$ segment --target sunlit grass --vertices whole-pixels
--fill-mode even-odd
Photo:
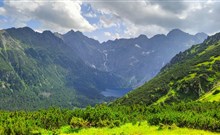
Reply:
[[[170,97],[175,95],[176,92],[172,89],[170,89],[168,93],[157,100],[154,104],[154,105],[165,102],[166,100],[170,98]]]
[[[198,56],[200,56],[206,53],[207,52],[212,50],[215,49],[216,46],[215,45],[211,45],[209,46],[205,49],[206,50],[198,54]]]
[[[216,94],[212,94],[216,91],[211,91],[213,92],[210,92],[204,95],[204,96],[199,99],[201,101],[210,101],[211,102],[216,101],[220,101],[220,93]]]
[[[200,97],[199,101],[210,101],[211,102],[216,101],[220,101],[220,91],[218,94],[217,90],[218,92],[220,89],[220,82],[215,85],[217,86],[214,86],[213,90],[212,90],[201,97]]]
[[[143,122],[134,125],[130,124],[132,123],[126,124],[120,127],[110,128],[87,128],[73,131],[70,126],[66,126],[61,128],[58,132],[59,134],[64,135],[213,135],[218,134],[212,132],[200,130],[184,128],[180,128],[175,126],[170,128],[167,126],[168,127],[159,128],[159,126],[149,126],[147,122]]]

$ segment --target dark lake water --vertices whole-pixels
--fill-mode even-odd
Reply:
[[[107,97],[111,97],[109,96],[116,97],[120,97],[124,95],[133,89],[131,88],[118,88],[114,89],[106,89],[105,91],[101,92],[101,94]]]

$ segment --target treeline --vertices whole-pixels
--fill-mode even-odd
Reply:
[[[120,126],[126,123],[134,123],[141,122],[147,120],[149,124],[154,125],[164,124],[167,125],[172,125],[174,124],[180,127],[185,127],[208,130],[218,132],[220,132],[220,102],[215,102],[211,103],[209,102],[205,103],[199,102],[191,102],[189,103],[182,103],[170,105],[165,105],[145,106],[141,105],[123,106],[114,106],[103,104],[98,105],[94,107],[89,106],[84,109],[74,109],[72,110],[55,108],[51,108],[47,110],[42,110],[30,112],[20,111],[8,112],[10,111],[0,111],[0,134],[4,135],[5,134],[19,135],[30,134],[40,134],[40,131],[43,129],[49,130],[56,133],[59,128],[63,126],[70,125],[73,129],[77,129],[93,127],[108,127],[112,128],[118,126]]]

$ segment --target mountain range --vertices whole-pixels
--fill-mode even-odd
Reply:
[[[41,33],[34,31],[27,27],[22,28],[12,28],[0,31],[0,103],[1,101],[0,109],[6,109],[10,110],[25,109],[33,110],[39,108],[46,108],[50,106],[71,107],[75,106],[79,107],[83,107],[89,104],[93,105],[97,103],[110,100],[112,96],[120,96],[129,90],[142,84],[150,79],[157,74],[164,65],[176,54],[192,46],[190,45],[201,43],[208,36],[202,32],[195,35],[191,35],[175,28],[166,35],[156,35],[151,38],[147,38],[144,34],[136,38],[126,39],[119,39],[102,43],[87,37],[80,32],[69,31],[67,34],[52,33],[51,31],[45,31]],[[126,89],[125,92],[120,89]]]
[[[26,27],[17,29],[13,28],[5,30],[1,30],[0,35],[0,88],[0,108],[9,109],[25,109],[46,108],[50,106],[59,106],[66,107],[75,106],[82,107],[89,104],[94,104],[104,100],[104,96],[100,92],[107,88],[121,87],[123,84],[123,80],[109,73],[97,70],[88,66],[76,55],[75,51],[68,46],[59,38],[49,31],[45,31],[41,33],[36,32],[29,28]]]
[[[149,39],[146,35],[141,35],[137,38],[123,39],[110,40],[106,42],[100,43],[93,39],[89,38],[85,36],[80,32],[69,31],[69,32],[61,36],[65,43],[70,46],[74,50],[76,50],[77,55],[89,66],[99,70],[109,72],[117,75],[124,79],[127,83],[127,87],[131,87],[135,88],[143,84],[150,79],[156,75],[165,64],[171,60],[176,54],[189,48],[194,44],[198,44],[203,42],[208,36],[204,33],[198,33],[195,35],[191,35],[182,31],[178,29],[174,29],[166,35],[160,34],[156,35]]]
[[[202,43],[197,45],[194,45],[189,49],[176,55],[167,65],[163,67],[160,73],[154,78],[140,87],[133,91],[132,91],[122,98],[119,99],[115,102],[118,104],[124,104],[128,105],[135,104],[143,104],[147,105],[154,104],[162,104],[183,102],[194,101],[198,101],[202,102],[207,101],[211,102],[216,101],[220,101],[220,52],[220,33],[218,33],[209,37]]]

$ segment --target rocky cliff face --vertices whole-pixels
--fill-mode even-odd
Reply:
[[[99,43],[98,41],[91,39],[85,36],[79,32],[75,32],[71,31],[63,35],[63,39],[65,43],[75,50],[78,55],[86,63],[91,67],[117,75],[125,79],[127,83],[127,86],[135,87],[139,86],[150,79],[156,75],[165,64],[169,62],[170,59],[178,53],[187,49],[193,45],[203,42],[207,37],[207,35],[203,33],[199,33],[195,35],[191,35],[182,31],[178,29],[174,29],[166,35],[156,35],[151,38],[146,37],[145,35],[141,35],[137,38],[125,39],[119,39],[112,41],[108,41],[103,43]]]

